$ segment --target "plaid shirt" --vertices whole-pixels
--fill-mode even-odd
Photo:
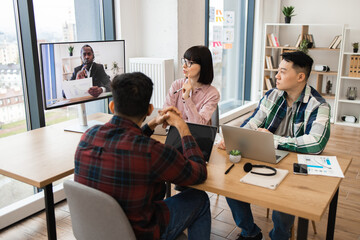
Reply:
[[[315,89],[310,86],[306,85],[300,96],[293,105],[294,112],[290,120],[293,136],[284,136],[274,135],[274,143],[276,148],[289,151],[304,153],[313,153],[317,154],[322,152],[326,145],[330,135],[330,106]],[[241,126],[247,128],[255,130],[258,128],[265,128],[274,133],[285,116],[287,108],[286,92],[274,88],[266,92],[252,116],[245,121]]]
[[[189,185],[201,183],[207,178],[206,164],[201,151],[192,136],[186,136],[182,138],[184,155],[171,146],[165,145],[149,137],[153,133],[147,124],[141,129],[131,121],[115,115],[107,124],[92,127],[82,136],[75,155],[75,181],[102,191],[114,197],[125,211],[134,230],[137,239],[158,239],[168,224],[170,215],[169,210],[163,200],[165,193],[165,180],[176,184]]]

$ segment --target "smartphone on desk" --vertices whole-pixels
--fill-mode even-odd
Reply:
[[[302,175],[306,175],[308,174],[307,165],[305,164],[293,163],[293,173],[296,174]]]

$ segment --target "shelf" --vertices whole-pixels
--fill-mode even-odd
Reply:
[[[315,48],[308,48],[308,50],[313,50],[317,51],[315,50],[330,51],[337,51],[341,50],[339,48],[335,49],[330,49],[327,47],[317,47]],[[289,47],[291,46],[286,47],[286,46],[275,47],[269,46],[264,47],[267,49],[288,49],[295,50],[299,48],[293,47]]]
[[[317,71],[312,70],[311,73],[311,74],[326,75],[335,75],[335,76],[339,73],[336,71],[331,71],[327,72]]]
[[[340,99],[337,101],[344,103],[356,104],[360,104],[360,100],[350,100],[344,99]]]
[[[358,53],[348,52],[347,52],[342,53],[345,55],[360,55],[359,51]]]
[[[333,94],[329,95],[324,93],[321,93],[321,96],[325,99],[335,99],[335,94]]]
[[[360,128],[360,123],[355,123],[341,122],[337,121],[336,124],[343,125],[343,126],[356,127]]]
[[[360,77],[353,77],[345,76],[341,76],[342,79],[347,79],[356,80],[360,80]]]

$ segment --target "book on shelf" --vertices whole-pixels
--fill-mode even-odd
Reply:
[[[267,33],[268,43],[269,41],[269,46],[274,47],[279,47],[280,45],[277,37],[272,33],[268,34]]]
[[[337,34],[331,42],[328,48],[331,49],[334,44],[337,40],[337,38],[340,36],[338,35]]]
[[[267,34],[267,36],[269,44],[270,47],[274,47],[274,42],[273,44],[271,34]]]
[[[302,39],[302,35],[300,33],[299,35],[295,45],[294,45],[297,49],[299,47]]]
[[[269,75],[267,75],[263,78],[265,78],[265,82],[267,90],[269,90],[273,88],[272,86],[271,79]]]
[[[342,38],[342,35],[338,35],[337,39],[336,40],[332,46],[332,47],[330,48],[335,49],[339,48]]]
[[[273,69],[273,63],[272,56],[268,55],[267,54],[265,61],[266,59],[265,63],[266,61],[266,68],[269,69]]]

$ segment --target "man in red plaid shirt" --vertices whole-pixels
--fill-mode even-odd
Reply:
[[[114,101],[109,105],[114,114],[113,118],[106,124],[92,127],[82,136],[75,155],[75,181],[97,189],[114,197],[124,210],[133,228],[137,239],[174,239],[187,228],[189,239],[210,239],[211,218],[208,195],[204,192],[190,188],[174,196],[164,200],[165,192],[165,180],[182,186],[202,183],[207,177],[206,165],[202,153],[177,109],[173,107],[163,109],[158,116],[141,128],[140,127],[145,118],[150,115],[154,108],[150,101],[153,89],[153,83],[148,77],[141,73],[129,73],[115,76],[111,84]],[[169,125],[176,127],[182,138],[183,155],[171,146],[165,145],[151,138],[154,128],[160,124],[164,126]]]

